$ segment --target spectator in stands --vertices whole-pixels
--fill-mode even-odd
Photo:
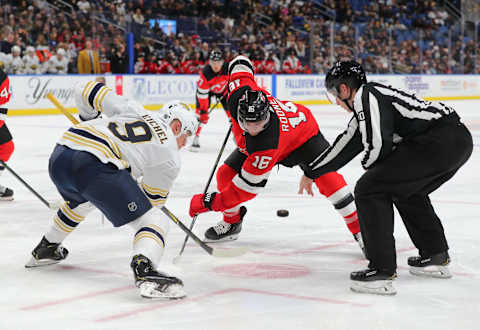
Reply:
[[[2,52],[6,54],[10,54],[11,52],[11,48],[13,47],[14,35],[10,30],[11,29],[3,28],[2,39],[0,42],[0,52]]]
[[[296,55],[295,56],[295,52],[293,48],[290,48],[287,52],[287,58],[283,61],[282,66],[282,71],[285,73],[289,74],[293,74],[298,73],[302,71],[302,67],[300,61]]]
[[[100,69],[99,56],[96,50],[92,50],[92,43],[89,39],[85,43],[85,48],[79,52],[77,63],[78,73],[83,74],[100,74]]]
[[[83,15],[88,15],[89,12],[91,8],[89,1],[85,0],[80,0],[77,2],[77,6]]]
[[[145,20],[144,16],[143,16],[140,8],[137,8],[134,15],[132,17],[133,21],[138,24],[143,24]]]
[[[121,43],[120,43],[113,47],[109,57],[110,63],[110,68],[112,73],[116,73],[120,74],[127,73],[128,71],[128,59],[127,55],[125,51],[125,46]]]

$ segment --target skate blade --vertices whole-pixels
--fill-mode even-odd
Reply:
[[[56,260],[48,259],[38,260],[33,257],[25,264],[26,269],[27,268],[32,268],[46,266],[59,263],[60,261],[61,260]]]
[[[452,276],[448,267],[447,266],[435,265],[430,265],[432,266],[420,267],[411,267],[410,266],[409,271],[412,275],[428,277],[437,278],[451,278]]]
[[[381,295],[394,295],[397,293],[395,288],[393,286],[392,280],[382,280],[378,281],[363,282],[359,281],[351,281],[350,289],[354,292],[361,293],[365,293]]]
[[[181,299],[187,296],[183,288],[183,286],[177,284],[173,284],[168,286],[163,290],[158,290],[158,284],[151,282],[145,282],[139,285],[140,291],[140,295],[145,298],[152,299],[159,299],[168,300]]]
[[[12,201],[14,200],[13,196],[8,196],[10,197],[0,197],[0,201]]]
[[[190,148],[189,146],[189,151],[194,152],[196,153],[200,151],[200,148],[199,147],[195,147],[191,146]]]
[[[218,243],[222,242],[233,241],[238,239],[239,234],[233,234],[235,235],[231,235],[223,237],[224,238],[213,240],[215,239],[209,239],[205,237],[204,240],[204,242],[213,243]]]

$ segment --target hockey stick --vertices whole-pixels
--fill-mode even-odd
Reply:
[[[208,113],[209,115],[218,105],[219,103],[220,105],[221,99],[218,99],[217,97],[216,102],[213,106],[209,108]]]
[[[79,121],[63,106],[53,94],[49,93],[46,96],[66,117],[75,125],[79,124]]]
[[[232,130],[232,124],[231,124],[226,135],[221,148],[219,152],[208,180],[204,190],[203,194],[206,194],[208,190],[210,184],[217,167],[222,154],[224,150],[229,137]],[[178,263],[184,251],[189,236],[187,235],[186,235],[181,249],[178,255],[174,258],[173,262]],[[199,215],[195,215],[192,220],[189,230],[191,231],[195,223],[198,216]]]
[[[31,192],[44,204],[49,208],[55,210],[61,207],[63,203],[64,202],[49,202],[46,200],[37,192],[26,182],[11,168],[2,160],[0,160],[0,164],[3,166],[13,175]]]
[[[236,248],[225,250],[220,250],[213,248],[205,243],[199,238],[190,230],[172,213],[164,206],[160,208],[165,214],[183,230],[186,234],[190,237],[204,250],[209,254],[216,257],[236,257],[245,254],[248,250],[245,248]]]

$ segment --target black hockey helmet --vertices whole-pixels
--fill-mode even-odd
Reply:
[[[263,121],[267,122],[269,118],[270,110],[270,106],[266,96],[264,92],[251,90],[246,90],[239,100],[237,109],[238,113],[238,121],[241,127],[241,128],[245,130],[244,123],[249,122],[256,122]]]
[[[214,48],[210,53],[209,58],[210,61],[220,61],[224,60],[223,52],[218,48]]]
[[[363,84],[367,83],[365,71],[360,64],[352,60],[347,61],[337,61],[329,71],[326,75],[325,80],[325,87],[329,93],[336,97],[339,93],[339,85],[344,84],[351,89],[357,89]]]

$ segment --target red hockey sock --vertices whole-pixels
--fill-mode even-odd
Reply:
[[[14,150],[14,144],[12,140],[0,145],[0,159],[5,162],[7,162],[12,154]]]
[[[314,181],[320,192],[322,194],[327,197],[337,211],[343,217],[348,228],[352,234],[357,234],[360,230],[355,202],[349,187],[342,176],[336,172],[330,172],[314,180]]]
[[[241,221],[242,220],[241,218],[240,207],[236,207],[234,210],[230,209],[231,210],[225,210],[223,213],[223,221],[232,224],[237,223]]]

